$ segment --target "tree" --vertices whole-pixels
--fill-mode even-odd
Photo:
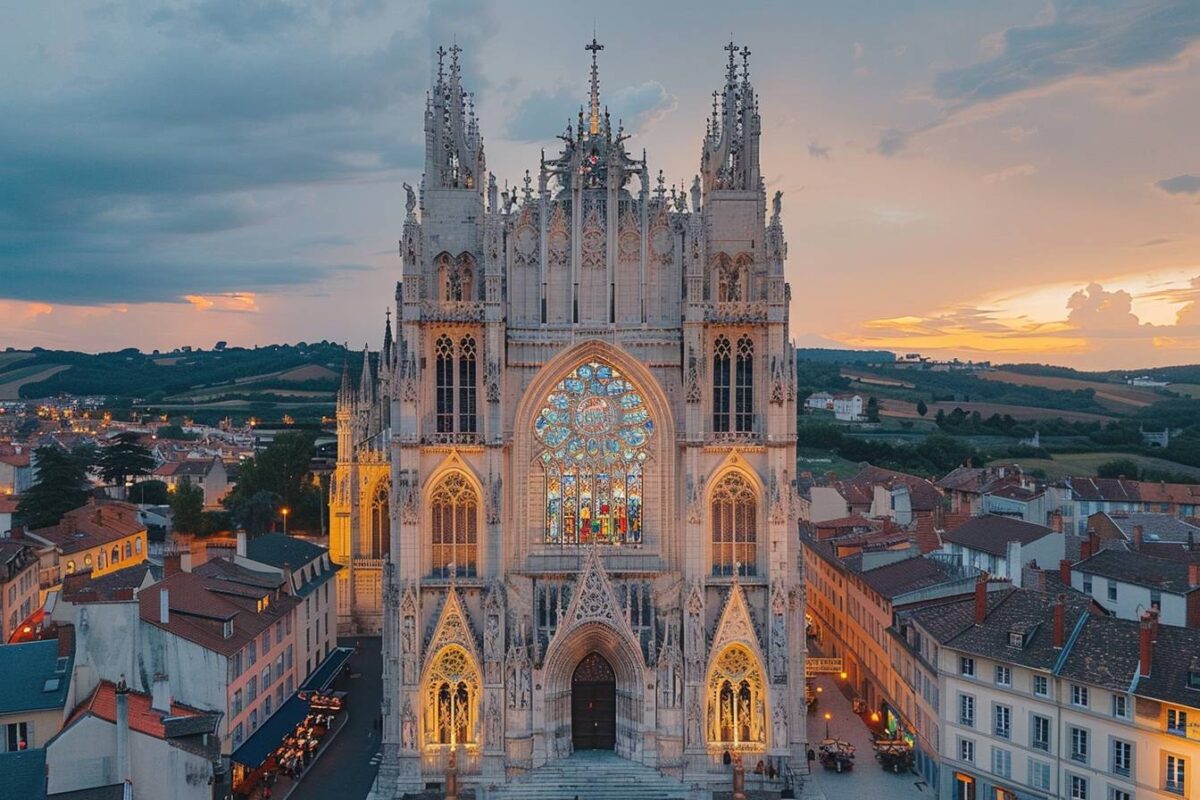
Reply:
[[[261,490],[249,496],[231,495],[227,504],[233,521],[252,536],[269,532],[278,516],[278,510],[281,505],[279,496],[266,490]]]
[[[928,411],[928,407],[923,399],[918,399],[916,406],[916,410],[920,417],[925,417]]]
[[[315,452],[314,437],[307,432],[294,431],[281,434],[260,454],[242,464],[236,488],[226,499],[225,503],[249,532],[241,507],[263,492],[276,498],[275,508],[282,506],[289,508],[291,522],[297,530],[319,529],[322,497],[321,490],[311,481],[310,462]],[[250,518],[255,519],[259,509],[264,508],[263,499],[259,497]]]
[[[204,492],[200,487],[185,481],[176,484],[171,494],[170,503],[174,530],[181,532],[194,534],[202,531],[203,521],[202,517]]]
[[[1100,464],[1097,468],[1097,476],[1103,478],[1119,478],[1138,479],[1141,469],[1138,463],[1132,459],[1126,458],[1119,458]]]
[[[167,484],[158,480],[137,481],[129,490],[127,498],[130,502],[151,505],[166,505],[170,503],[170,498]]]
[[[87,499],[87,472],[91,465],[90,458],[91,450],[79,449],[69,452],[53,446],[43,446],[35,450],[37,481],[21,495],[16,516],[21,523],[32,529],[55,526],[65,513],[84,504]]]
[[[867,421],[876,423],[880,421],[879,404],[875,396],[871,396],[868,400],[866,408],[866,413]]]
[[[105,446],[99,452],[97,465],[99,474],[106,483],[113,486],[124,487],[128,479],[147,475],[155,468],[155,460],[148,448],[140,444],[138,434],[131,432],[122,432],[116,436]]]

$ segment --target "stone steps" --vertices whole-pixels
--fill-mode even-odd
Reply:
[[[489,800],[685,800],[689,793],[682,784],[661,774],[656,770],[624,759],[612,753],[602,752],[578,752],[566,759],[551,763],[530,772],[511,783],[488,793]]]

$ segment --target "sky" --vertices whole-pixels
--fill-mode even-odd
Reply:
[[[400,264],[396,249],[404,214],[403,182],[418,183],[423,155],[422,111],[435,47],[456,42],[463,48],[465,83],[475,94],[489,167],[500,183],[517,184],[587,98],[588,40],[600,38],[601,99],[670,182],[689,184],[698,167],[705,117],[724,75],[725,42],[747,45],[763,121],[762,158],[768,194],[781,189],[792,295],[791,334],[799,346],[877,348],[935,356],[1113,369],[1200,362],[1200,8],[1195,0],[808,2],[449,0],[188,0],[5,3],[0,19],[0,346],[100,350],[332,340],[377,347]]]

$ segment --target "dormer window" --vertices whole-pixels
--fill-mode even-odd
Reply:
[[[232,619],[224,620],[223,627],[223,638],[227,639],[232,637],[234,628]]]
[[[1008,643],[1010,647],[1018,648],[1019,649],[1024,647],[1025,641],[1024,632],[1014,630],[1009,632],[1009,636]]]
[[[1200,690],[1200,668],[1190,670],[1187,674],[1187,687],[1190,689]]]

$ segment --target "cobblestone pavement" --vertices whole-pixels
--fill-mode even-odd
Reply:
[[[825,735],[826,728],[825,713],[830,712],[829,735],[850,742],[857,747],[854,768],[849,772],[839,773],[823,769],[818,762],[814,762],[811,775],[805,783],[804,796],[815,800],[822,796],[831,800],[842,798],[885,798],[889,800],[930,800],[933,796],[932,788],[927,786],[919,775],[910,773],[898,775],[884,770],[875,759],[868,728],[853,711],[851,702],[843,695],[832,676],[821,676],[815,682],[821,689],[818,702],[809,717],[808,728],[810,746],[815,750]]]

